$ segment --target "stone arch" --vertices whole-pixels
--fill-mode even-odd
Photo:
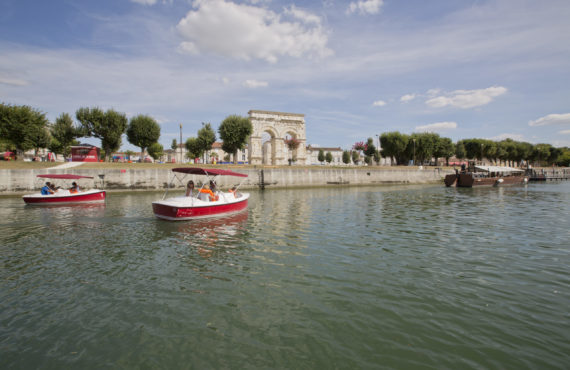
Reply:
[[[305,120],[303,114],[277,112],[254,110],[250,110],[248,114],[253,127],[253,131],[249,141],[249,164],[260,164],[283,165],[288,163],[288,156],[289,152],[284,143],[286,136],[289,135],[296,138],[300,143],[299,147],[295,150],[295,155],[298,164],[306,164],[306,139]],[[269,144],[264,144],[262,137],[264,133],[268,133],[271,137]],[[266,150],[270,150],[271,155],[267,156],[264,155],[264,145],[266,145]]]

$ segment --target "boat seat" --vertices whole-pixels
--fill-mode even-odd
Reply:
[[[208,194],[206,193],[199,193],[198,195],[198,199],[204,201],[208,202],[210,199]]]

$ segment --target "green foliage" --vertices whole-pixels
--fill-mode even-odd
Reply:
[[[202,123],[202,129],[198,130],[197,137],[198,144],[203,154],[211,150],[212,146],[216,139],[216,135],[212,128],[210,123]]]
[[[354,164],[358,164],[358,163],[360,156],[358,152],[358,151],[354,150],[356,151],[352,151],[352,155],[351,153],[352,160]]]
[[[171,145],[171,149],[176,151],[178,148],[178,144],[176,139],[173,139]]]
[[[321,149],[319,149],[318,156],[318,161],[322,163],[323,162],[325,161],[325,154],[323,150]]]
[[[140,162],[144,160],[145,147],[146,149],[152,144],[157,142],[160,137],[160,126],[152,117],[144,115],[137,115],[131,119],[126,131],[128,141],[132,144],[141,148]]]
[[[50,127],[50,131],[52,139],[49,148],[53,152],[59,154],[63,154],[64,157],[69,157],[71,150],[71,146],[79,144],[76,138],[81,136],[81,132],[74,124],[70,115],[66,113],[62,113],[56,120],[54,124]]]
[[[81,107],[76,112],[76,118],[81,124],[81,128],[83,136],[91,136],[101,139],[101,146],[105,153],[105,158],[108,161],[112,153],[120,148],[121,144],[121,135],[126,131],[128,121],[125,114],[117,112],[111,109],[104,112],[99,108],[85,108]]]
[[[237,164],[238,160],[237,152],[245,147],[248,138],[253,131],[253,128],[249,118],[243,117],[236,115],[230,115],[223,120],[218,129],[218,132],[222,141],[222,149],[227,153],[233,154],[234,164]]]
[[[409,136],[396,131],[396,132],[383,133],[380,138],[381,145],[382,149],[382,156],[391,158],[392,162],[396,161],[396,164],[401,164],[406,162],[411,156],[407,152],[408,146],[411,141]]]
[[[330,151],[326,153],[325,158],[326,162],[330,164],[332,162],[333,158],[332,154]]]
[[[0,106],[0,134],[5,143],[11,147],[23,152],[32,149],[47,148],[51,141],[48,129],[49,122],[43,113],[28,106],[13,106],[2,103]]]
[[[157,160],[164,154],[164,150],[163,146],[159,143],[158,142],[154,142],[148,146],[148,152],[151,157],[155,160]]]
[[[456,158],[461,159],[467,158],[466,157],[466,152],[464,144],[462,140],[461,140],[457,142],[455,146],[455,154]]]
[[[202,156],[204,152],[204,150],[200,144],[197,138],[188,138],[185,144],[185,145],[187,152],[186,156],[191,159],[198,158]]]
[[[570,167],[570,149],[566,147],[562,147],[564,148],[561,148],[561,152],[555,162],[556,165],[566,167]]]
[[[455,146],[450,138],[442,137],[437,141],[433,155],[435,157],[436,165],[437,167],[438,158],[445,158],[448,163],[449,158],[453,156],[455,152]]]
[[[349,164],[351,160],[350,152],[345,150],[342,155],[342,160],[344,164]]]

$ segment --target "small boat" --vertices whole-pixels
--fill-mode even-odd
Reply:
[[[525,170],[508,167],[474,165],[468,170],[462,169],[461,172],[456,170],[456,174],[447,175],[444,180],[445,185],[449,187],[454,185],[458,187],[500,186],[526,184],[528,181],[528,177],[524,175]]]
[[[208,194],[207,185],[211,182],[215,183],[216,179],[220,176],[230,176],[246,178],[247,175],[228,170],[218,169],[209,169],[193,167],[186,168],[173,168],[174,175],[169,187],[176,179],[184,184],[185,179],[187,175],[203,175],[207,177],[199,191],[188,196],[184,195],[165,199],[168,193],[168,188],[162,200],[156,201],[152,203],[153,211],[156,217],[167,220],[187,220],[205,217],[225,215],[238,212],[247,208],[249,195],[248,193],[242,193],[238,191],[240,184],[234,187],[232,191],[224,192],[217,192],[215,194]],[[179,178],[176,174],[184,174]],[[216,196],[212,200],[212,195]]]
[[[47,194],[37,193],[25,195],[24,194],[23,199],[26,204],[41,205],[63,205],[61,204],[91,203],[104,202],[106,197],[106,191],[98,189],[80,190],[75,192],[65,189],[58,189],[52,194]],[[63,180],[67,182],[70,180],[93,179],[93,177],[68,174],[42,174],[37,176],[38,178],[45,179]]]

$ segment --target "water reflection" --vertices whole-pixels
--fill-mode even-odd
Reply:
[[[237,248],[245,242],[247,238],[247,224],[249,213],[247,209],[238,213],[226,216],[215,217],[176,222],[177,228],[177,237],[183,240],[190,250],[195,250],[199,256],[206,259],[210,259],[221,256],[225,253],[230,253],[231,250]]]

